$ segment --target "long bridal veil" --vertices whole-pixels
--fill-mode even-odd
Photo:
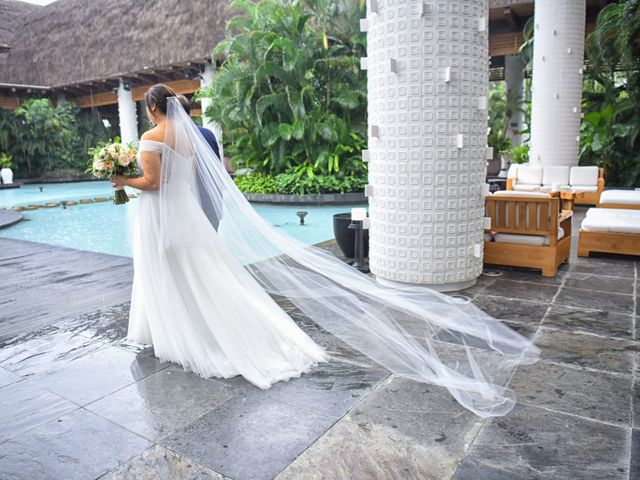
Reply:
[[[380,285],[371,277],[361,273],[322,249],[304,244],[268,224],[251,206],[226,172],[224,167],[176,99],[172,97],[169,101],[160,193],[161,248],[169,249],[188,242],[188,232],[181,231],[176,225],[184,225],[184,215],[189,216],[190,221],[209,222],[218,227],[218,234],[224,246],[269,293],[286,297],[314,322],[397,375],[447,388],[454,398],[469,410],[482,417],[505,415],[514,407],[514,393],[504,386],[515,365],[536,362],[539,352],[531,342],[469,303],[464,304],[453,298],[420,286],[393,288]],[[202,211],[195,215],[183,208],[185,190],[196,197]]]

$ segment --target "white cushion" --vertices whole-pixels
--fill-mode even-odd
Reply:
[[[557,183],[563,185],[567,185],[569,182],[569,178],[570,168],[567,166],[545,166],[543,170],[542,184],[550,186]]]
[[[527,245],[544,246],[549,245],[550,241],[549,236],[514,234],[497,233],[494,238],[495,242],[502,243],[514,243]],[[565,233],[563,228],[559,227],[558,230],[558,240],[564,237]]]
[[[507,178],[512,178],[510,179],[516,178],[517,174],[518,164],[511,164],[508,170],[507,174]]]
[[[547,198],[551,197],[546,193],[535,191],[517,191],[501,190],[495,192],[493,196],[505,196],[524,197]]]
[[[570,190],[574,193],[585,192],[597,192],[598,187],[596,186],[576,185],[578,186],[572,186]]]
[[[632,190],[606,190],[601,193],[600,200],[600,204],[609,204],[640,205],[640,191]]]
[[[581,226],[581,230],[588,231],[623,233],[640,233],[640,211],[636,210],[590,208]]]
[[[540,189],[540,191],[545,192],[551,192],[553,187],[552,185],[543,185]],[[560,191],[571,191],[571,189],[570,185],[566,184],[560,186]]]
[[[541,186],[542,185],[536,184],[529,184],[517,183],[512,186],[513,190],[521,191],[526,192],[532,192],[540,190]]]
[[[538,185],[539,187],[542,183],[542,167],[538,166],[530,166],[520,165],[517,171],[517,183],[533,185]]]
[[[584,166],[582,167],[572,167],[570,173],[570,180],[569,182],[573,187],[578,186],[597,186],[598,180],[599,170],[597,166]]]

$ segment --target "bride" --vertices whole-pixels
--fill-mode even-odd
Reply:
[[[386,288],[323,250],[303,244],[269,225],[247,202],[170,88],[159,83],[148,90],[145,99],[148,115],[156,126],[143,135],[139,147],[139,160],[144,174],[139,178],[113,177],[113,185],[142,189],[133,243],[134,277],[128,335],[128,341],[151,345],[159,359],[175,362],[204,377],[229,377],[240,375],[260,388],[266,389],[276,382],[300,376],[319,362],[331,360],[328,354],[299,328],[268,294],[284,295],[314,322],[393,372],[412,379],[446,387],[461,404],[481,417],[503,415],[514,407],[515,394],[503,386],[516,364],[536,362],[538,350],[526,339],[470,304],[463,304],[443,294],[418,286]],[[202,207],[212,208],[219,224],[216,232]]]

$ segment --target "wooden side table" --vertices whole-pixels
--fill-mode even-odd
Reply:
[[[568,210],[573,211],[575,203],[575,194],[570,191],[560,191],[560,197],[562,206],[562,210]]]

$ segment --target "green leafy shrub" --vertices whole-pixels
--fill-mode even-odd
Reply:
[[[358,19],[364,16],[364,3],[345,0],[262,0],[256,3],[246,0],[234,0],[229,7],[242,12],[228,22],[226,40],[216,47],[214,54],[224,56],[224,63],[218,71],[211,86],[200,92],[199,97],[211,98],[212,103],[204,115],[220,124],[224,132],[225,152],[231,156],[235,168],[251,167],[260,172],[275,175],[285,172],[293,172],[299,177],[335,174],[342,176],[361,175],[367,170],[361,158],[361,150],[366,146],[366,75],[359,67],[359,58],[366,55],[364,32],[360,32]]]
[[[7,153],[1,153],[0,156],[0,169],[3,168],[12,168],[13,165],[11,156],[6,154]]]
[[[246,193],[271,194],[312,194],[335,193],[345,193],[362,191],[367,182],[366,177],[360,177],[350,176],[340,177],[325,175],[319,175],[299,177],[295,172],[277,174],[273,176],[260,173],[238,176],[233,179],[240,190]]]

